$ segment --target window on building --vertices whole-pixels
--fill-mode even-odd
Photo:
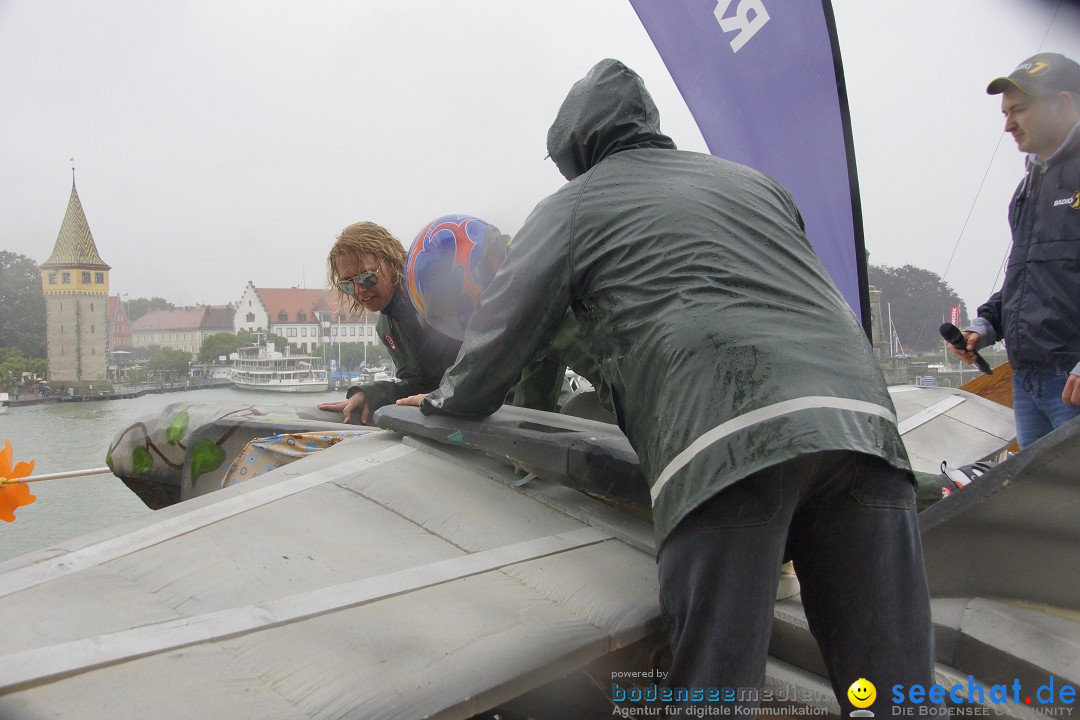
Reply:
[[[94,303],[90,303],[90,311],[93,312],[95,308]]]
[[[350,335],[352,336],[356,336],[356,328],[355,326],[350,328]]]
[[[331,332],[332,336],[336,337],[338,334],[338,329],[336,326],[332,328]]]
[[[307,318],[306,312],[300,311],[297,317],[299,322],[306,322]]]
[[[104,284],[104,272],[95,272],[95,284]]]
[[[61,300],[60,305],[60,311],[63,311],[63,303]]]
[[[48,284],[53,285],[57,283],[57,272],[48,272]]]
[[[63,325],[60,325],[60,334],[63,334],[64,330],[64,329]]]
[[[249,312],[246,316],[246,322],[251,323],[255,322],[255,317],[254,313]]]
[[[345,314],[343,313],[339,313],[337,319],[339,323],[344,322],[345,320]]]
[[[291,327],[286,329],[286,337],[295,337],[297,336],[297,332],[296,328],[291,328]]]
[[[307,337],[308,332],[307,331],[307,327],[303,327],[302,329],[301,327],[301,334],[303,337]]]
[[[91,274],[87,271],[82,271],[81,274],[81,279],[83,284],[90,284],[91,280]]]
[[[288,320],[288,316],[286,312],[284,310],[280,310],[282,311],[279,311],[278,318],[280,322],[285,322]]]
[[[95,332],[95,325],[93,324],[91,324],[91,334],[94,334]]]
[[[62,275],[62,284],[70,284],[71,282],[70,272],[63,272]]]

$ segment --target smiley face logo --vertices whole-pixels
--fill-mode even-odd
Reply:
[[[860,678],[849,687],[847,694],[849,701],[857,708],[864,709],[873,704],[876,698],[876,688],[872,683],[864,678]]]

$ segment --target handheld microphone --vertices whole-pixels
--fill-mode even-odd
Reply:
[[[958,349],[963,350],[967,350],[967,341],[958,328],[950,323],[945,323],[940,326],[939,331],[944,340]],[[976,359],[975,363],[978,369],[985,374],[992,375],[993,371],[986,360],[976,352],[975,355]]]

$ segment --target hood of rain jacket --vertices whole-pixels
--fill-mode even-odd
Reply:
[[[620,62],[606,59],[598,64],[583,78],[575,84],[564,101],[547,135],[547,148],[550,157],[567,180],[573,180],[614,153],[631,149],[654,148],[676,149],[674,142],[659,130],[659,111],[639,76]]]

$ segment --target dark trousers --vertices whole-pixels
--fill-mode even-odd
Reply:
[[[933,642],[929,600],[911,476],[874,457],[854,452],[832,451],[809,455],[765,469],[725,489],[686,517],[664,541],[658,560],[662,612],[672,631],[673,663],[666,685],[673,688],[762,688],[780,566],[788,558],[794,562],[809,627],[819,646],[844,717],[854,710],[846,695],[851,684],[863,677],[876,685],[878,699],[870,709],[880,718],[890,713],[892,685],[933,685]]]

